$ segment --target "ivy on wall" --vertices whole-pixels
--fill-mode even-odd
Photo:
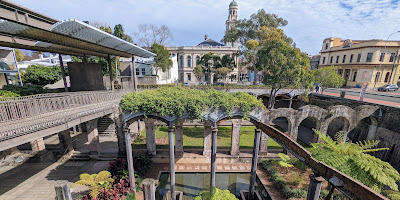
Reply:
[[[163,87],[156,90],[146,90],[136,93],[129,93],[123,97],[120,103],[121,108],[125,111],[132,112],[137,112],[142,111],[145,113],[157,114],[162,116],[166,115],[179,117],[187,113],[190,119],[202,119],[201,113],[211,108],[220,109],[230,114],[234,108],[239,108],[243,111],[245,116],[252,110],[257,108],[262,109],[266,109],[261,100],[256,98],[256,97],[244,92],[226,93],[227,92],[211,89],[207,90],[189,89],[181,87]]]

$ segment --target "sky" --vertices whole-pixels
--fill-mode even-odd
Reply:
[[[113,27],[116,24],[123,24],[126,33],[132,36],[137,30],[137,25],[148,23],[158,25],[167,25],[172,31],[174,38],[170,46],[193,46],[203,41],[206,34],[211,38],[217,41],[221,40],[225,31],[225,22],[228,16],[228,7],[231,0],[97,0],[10,0],[16,3],[58,20],[73,19],[85,21],[105,23]],[[262,8],[268,13],[274,13],[288,21],[288,25],[282,28],[288,36],[292,37],[298,48],[311,55],[318,54],[321,49],[323,39],[330,37],[338,37],[344,39],[362,40],[367,39],[386,39],[392,33],[400,30],[400,0],[236,0],[239,6],[238,15],[239,19],[249,18],[251,14]],[[391,35],[390,40],[400,40],[400,33]]]

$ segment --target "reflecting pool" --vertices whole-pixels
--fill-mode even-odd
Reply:
[[[189,173],[185,172],[183,173],[176,173],[176,191],[183,191],[184,194],[183,199],[186,200],[191,200],[195,198],[203,190],[208,190],[210,185],[210,173],[205,173],[201,172],[197,173]],[[236,195],[236,197],[240,199],[240,190],[249,190],[250,177],[250,173],[216,173],[216,187],[222,190],[228,189],[232,193]],[[162,172],[159,178],[159,182],[156,193],[156,199],[161,200],[163,196],[170,188],[170,181],[169,172]],[[257,176],[255,187],[264,200],[270,200],[268,194],[265,190],[260,181]]]

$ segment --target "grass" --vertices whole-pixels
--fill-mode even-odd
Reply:
[[[183,127],[183,142],[184,148],[191,149],[199,149],[203,148],[204,128],[202,127]],[[240,148],[251,149],[253,148],[254,138],[254,126],[241,126],[240,144]],[[232,127],[218,127],[217,144],[219,148],[229,148],[231,144],[231,135]],[[168,128],[164,126],[156,129],[156,142],[157,148],[168,148]],[[139,149],[146,148],[146,134],[144,129],[138,138],[134,141],[133,146],[134,149]],[[282,147],[270,138],[268,141],[268,149],[277,149]]]

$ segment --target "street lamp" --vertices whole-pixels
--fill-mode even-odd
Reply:
[[[380,64],[379,69],[375,78],[375,82],[374,85],[373,90],[375,90],[377,81],[380,75],[380,74],[382,63],[386,54],[386,49],[388,40],[390,37],[391,36],[396,33],[400,32],[400,31],[398,31],[391,33],[387,38],[385,44],[384,51],[384,55],[380,62]]]

